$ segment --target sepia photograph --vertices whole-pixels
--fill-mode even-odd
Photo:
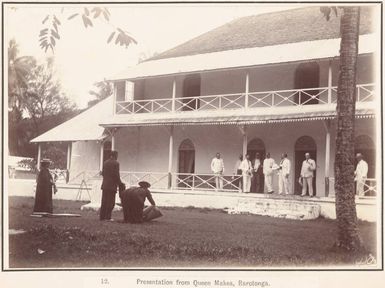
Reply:
[[[17,278],[17,273],[27,272],[56,273],[63,271],[108,272],[127,272],[127,282],[106,277],[82,278],[83,287],[319,287],[317,281],[307,286],[261,276],[258,272],[293,272],[383,271],[383,141],[382,61],[383,9],[382,2],[118,2],[2,2],[2,105],[2,273]],[[380,287],[374,281],[378,273],[370,280],[354,275],[363,286]],[[177,271],[191,275],[179,278],[166,274]],[[255,272],[241,277],[236,272]]]

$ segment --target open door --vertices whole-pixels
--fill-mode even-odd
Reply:
[[[200,106],[200,104],[199,99],[193,99],[189,97],[193,97],[200,96],[201,92],[201,78],[199,74],[192,74],[194,75],[189,75],[184,79],[183,86],[183,97],[186,97],[186,99],[183,99],[183,105],[182,110],[185,111],[198,110]]]

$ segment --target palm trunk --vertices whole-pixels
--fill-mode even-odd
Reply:
[[[360,11],[360,7],[344,7],[341,22],[340,70],[338,83],[337,116],[337,135],[336,142],[335,171],[336,211],[338,230],[338,236],[336,246],[345,250],[359,250],[362,246],[362,241],[360,237],[357,222],[354,186],[354,127],[355,113],[356,91],[356,68],[358,49],[359,31]]]

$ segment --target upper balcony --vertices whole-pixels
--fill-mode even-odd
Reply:
[[[208,111],[241,110],[259,108],[263,108],[267,109],[275,107],[300,107],[310,105],[316,105],[335,104],[337,100],[337,86],[330,86],[328,87],[267,91],[259,92],[250,92],[226,94],[185,97],[174,97],[158,99],[152,99],[129,101],[116,101],[115,106],[115,114],[161,113],[176,113],[194,111]],[[367,84],[359,84],[356,88],[356,99],[357,103],[368,102],[374,101],[375,84],[371,83]]]

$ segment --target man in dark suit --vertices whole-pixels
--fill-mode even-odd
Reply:
[[[115,196],[117,191],[117,187],[122,184],[120,177],[119,170],[119,162],[117,161],[118,155],[117,151],[111,151],[110,158],[104,162],[102,172],[103,180],[101,188],[102,190],[102,199],[100,211],[100,220],[107,220],[112,221],[111,216],[112,211],[115,205]]]

